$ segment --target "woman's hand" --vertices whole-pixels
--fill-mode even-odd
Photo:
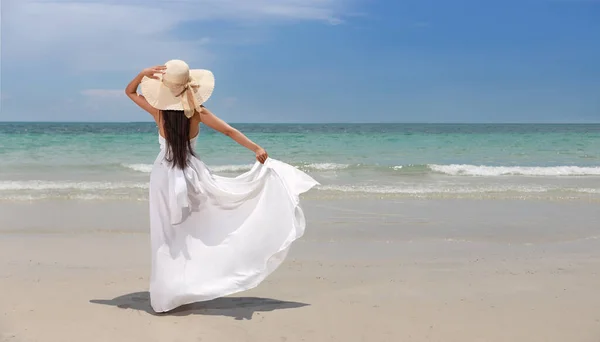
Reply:
[[[260,147],[255,151],[256,155],[256,160],[260,162],[262,164],[264,164],[268,157],[268,155],[266,151],[262,148]]]
[[[149,78],[154,79],[159,79],[159,77],[155,75],[158,74],[164,74],[166,69],[166,66],[162,65],[163,66],[156,66],[144,69],[140,74]]]

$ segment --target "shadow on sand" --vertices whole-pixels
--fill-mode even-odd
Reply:
[[[252,319],[254,312],[262,312],[303,307],[309,305],[304,303],[275,300],[275,299],[252,297],[224,297],[209,301],[194,303],[182,306],[165,313],[158,313],[154,312],[150,305],[149,296],[149,292],[137,292],[124,295],[108,300],[90,300],[91,303],[115,306],[122,309],[130,309],[144,311],[152,315],[161,316],[213,315],[233,317],[237,320]]]

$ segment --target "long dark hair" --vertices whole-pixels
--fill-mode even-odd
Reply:
[[[167,149],[165,159],[172,164],[173,167],[177,167],[183,170],[188,164],[188,155],[195,155],[189,138],[190,130],[190,121],[184,114],[183,110],[162,110],[161,113],[165,137],[167,144]]]

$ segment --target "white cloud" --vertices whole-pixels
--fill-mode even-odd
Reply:
[[[308,21],[316,21],[328,25],[340,24],[351,11],[353,2],[362,0],[1,0],[2,4],[2,66],[4,90],[12,94],[11,100],[6,102],[7,107],[12,104],[14,112],[25,113],[29,118],[38,119],[38,94],[31,100],[22,89],[32,82],[49,81],[56,85],[53,89],[39,88],[51,100],[43,100],[44,108],[59,114],[54,119],[68,120],[70,113],[85,112],[86,117],[109,113],[135,112],[135,105],[124,106],[126,97],[121,89],[110,89],[125,83],[142,68],[161,63],[173,58],[183,59],[194,65],[215,69],[226,45],[263,43],[269,32],[279,25]],[[227,99],[224,106],[236,106],[236,99]]]
[[[215,21],[224,21],[236,24],[252,23],[258,25],[289,21],[316,20],[332,24],[340,24],[345,8],[351,0],[181,0],[173,1],[141,0],[82,0],[78,1],[60,0],[3,0],[4,58],[7,64],[50,60],[58,66],[67,66],[69,70],[84,71],[95,70],[129,70],[163,62],[174,57],[207,64],[216,59],[209,50],[210,38],[206,33]],[[207,30],[196,32],[181,32],[178,28],[189,23],[198,23]]]
[[[159,8],[91,2],[36,2],[19,0],[18,5],[13,3],[4,15],[5,33],[4,41],[6,65],[18,62],[33,62],[40,59],[52,59],[57,67],[66,65],[72,70],[126,70],[156,63],[167,59],[172,53],[190,60],[194,56],[203,57],[203,44],[175,40],[167,34],[181,20],[170,13],[161,13]],[[18,0],[9,0],[10,3]]]

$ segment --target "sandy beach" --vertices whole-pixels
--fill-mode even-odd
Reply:
[[[0,207],[0,299],[2,303],[0,327],[2,341],[329,341],[549,341],[592,342],[600,340],[600,298],[600,212],[595,201],[551,202],[519,201],[412,200],[307,201],[304,206],[309,222],[306,235],[297,243],[285,264],[258,288],[229,297],[182,307],[168,314],[155,315],[149,306],[147,289],[150,257],[145,203],[121,202],[89,203],[69,201],[26,203],[3,203]],[[69,219],[60,215],[72,213]]]
[[[600,342],[600,0],[468,1],[255,0],[0,0],[0,302],[0,342]]]

